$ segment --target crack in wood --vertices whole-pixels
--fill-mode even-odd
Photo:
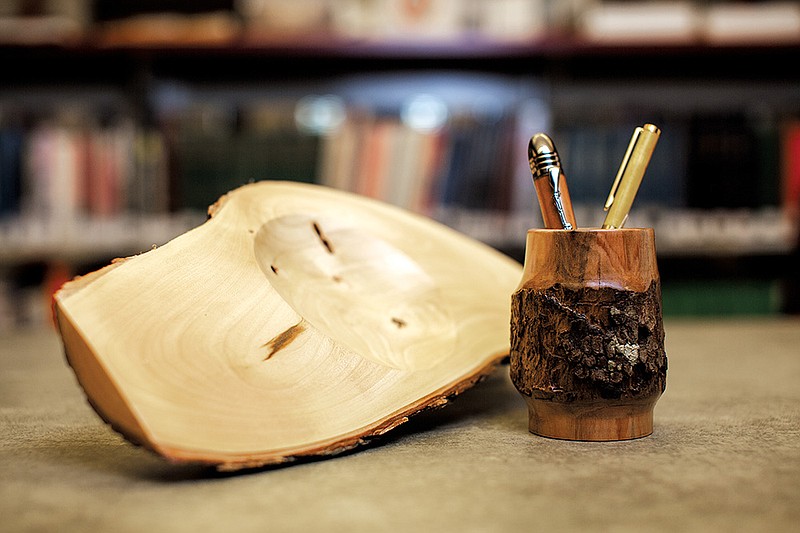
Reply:
[[[575,319],[579,320],[584,323],[590,331],[596,334],[603,334],[603,329],[592,323],[588,316],[572,308],[563,302],[558,298],[550,294],[542,293],[543,299],[564,312],[575,317]]]
[[[267,348],[269,352],[262,361],[266,361],[273,357],[276,353],[287,346],[299,336],[306,329],[302,321],[297,324],[290,327],[273,338],[269,341],[261,346]]]
[[[399,329],[403,328],[403,327],[407,326],[407,322],[401,319],[396,317],[392,317],[391,320],[398,328]]]
[[[334,252],[333,248],[327,238],[322,231],[322,230],[318,223],[315,221],[311,224],[317,236],[323,245],[329,253],[333,254]]]

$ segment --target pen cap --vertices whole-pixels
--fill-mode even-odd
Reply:
[[[555,167],[560,168],[561,164],[560,158],[553,142],[549,136],[543,133],[538,133],[531,138],[529,145],[529,163],[535,179],[547,178],[548,174],[548,169]]]

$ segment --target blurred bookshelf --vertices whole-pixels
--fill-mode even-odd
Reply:
[[[9,72],[0,90],[0,330],[40,319],[47,311],[35,311],[59,282],[123,256],[144,252],[203,222],[207,206],[234,187],[264,179],[318,183],[370,196],[430,216],[521,260],[526,229],[542,225],[527,163],[527,141],[535,131],[550,132],[562,156],[580,226],[600,226],[602,206],[634,127],[650,121],[663,132],[627,225],[655,227],[667,315],[773,314],[798,310],[798,214],[800,210],[800,72],[793,67],[800,58],[800,6],[793,2],[606,2],[526,0],[381,0],[365,1],[297,0],[291,3],[267,0],[18,2],[0,7],[0,59]]]

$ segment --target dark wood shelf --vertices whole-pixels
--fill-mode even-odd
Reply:
[[[752,102],[765,102],[786,115],[800,113],[800,70],[792,67],[800,61],[800,42],[639,42],[595,43],[560,34],[525,42],[498,42],[475,36],[452,41],[382,41],[345,39],[328,35],[289,39],[248,36],[217,42],[135,42],[113,44],[98,32],[64,44],[26,44],[0,43],[0,61],[16,70],[5,79],[0,97],[12,100],[26,94],[51,93],[61,96],[77,94],[99,102],[87,88],[111,89],[110,100],[117,96],[134,111],[136,120],[144,124],[153,122],[153,91],[162,80],[213,87],[226,84],[261,88],[284,82],[314,83],[328,81],[338,76],[420,71],[465,71],[496,74],[513,79],[540,79],[550,84],[557,97],[551,97],[551,110],[570,121],[564,111],[582,116],[587,109],[618,110],[630,105],[660,109],[652,102],[662,102],[667,111],[690,112],[693,108],[714,109],[749,109]],[[797,268],[797,251],[786,253],[763,251],[705,255],[694,249],[659,257],[664,282],[728,278],[792,280]],[[498,249],[521,261],[523,248],[513,244]],[[53,246],[27,254],[33,258],[51,253]]]
[[[292,40],[257,37],[239,38],[224,42],[169,42],[104,44],[100,37],[91,35],[81,40],[63,44],[24,45],[0,43],[0,62],[28,66],[5,83],[12,85],[43,83],[57,79],[65,83],[110,81],[124,84],[133,73],[182,77],[204,81],[218,79],[316,79],[338,73],[422,69],[476,70],[514,75],[545,75],[574,79],[695,79],[785,81],[800,81],[800,70],[786,67],[800,61],[800,42],[715,43],[691,42],[594,43],[568,36],[555,36],[524,42],[499,42],[477,37],[448,41],[381,41],[344,39],[322,35]]]
[[[525,41],[501,41],[478,36],[455,39],[400,39],[394,40],[354,39],[322,34],[287,38],[254,35],[237,37],[226,41],[165,42],[161,40],[152,42],[110,43],[98,33],[91,33],[83,38],[60,44],[19,44],[0,41],[0,49],[53,50],[83,54],[115,52],[138,53],[213,53],[231,55],[289,55],[333,58],[338,57],[359,57],[363,58],[392,57],[415,59],[433,58],[448,59],[486,57],[532,57],[555,58],[615,55],[645,55],[649,56],[670,55],[702,56],[724,54],[800,54],[800,41],[745,41],[716,42],[700,40],[682,41],[640,41],[596,42],[568,35],[553,35]]]

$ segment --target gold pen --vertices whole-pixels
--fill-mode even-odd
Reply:
[[[624,225],[641,182],[661,132],[659,128],[651,124],[646,124],[642,127],[636,127],[615,179],[611,191],[603,209],[608,212],[601,228],[608,229],[615,229],[620,228]]]
[[[528,150],[529,163],[538,199],[541,209],[545,228],[574,230],[577,225],[559,156],[552,141],[549,136],[543,133],[538,133],[530,139]]]

